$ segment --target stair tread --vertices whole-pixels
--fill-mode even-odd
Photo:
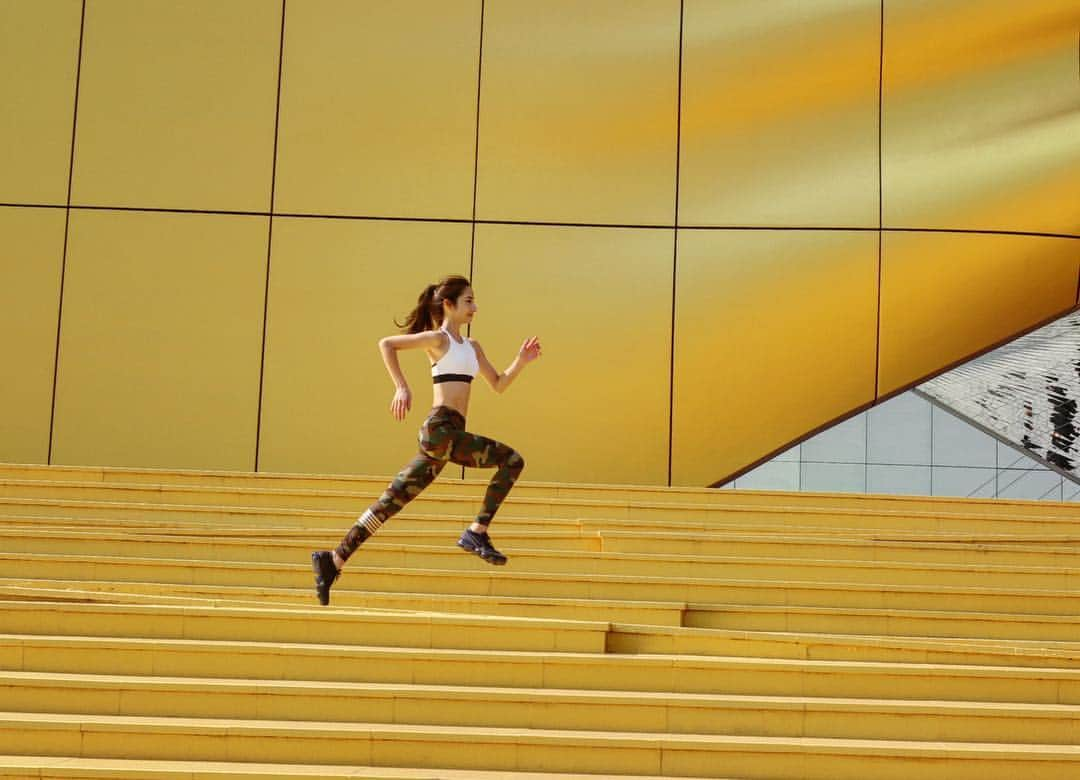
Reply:
[[[490,686],[459,686],[410,683],[371,683],[231,678],[212,678],[0,671],[0,684],[44,684],[70,685],[73,689],[97,687],[153,688],[171,690],[194,690],[217,689],[248,693],[266,692],[379,694],[407,698],[441,697],[483,700],[487,697],[504,699],[539,700],[551,702],[607,704],[636,703],[670,706],[709,706],[784,708],[804,710],[877,711],[900,712],[904,714],[939,713],[987,716],[998,714],[1017,714],[1026,717],[1080,717],[1080,705],[942,700],[914,700],[838,697],[741,695],[628,691],[600,691],[563,688],[517,688]]]
[[[563,559],[586,564],[578,573],[593,576],[587,564],[622,563],[649,563],[660,569],[683,564],[699,564],[713,567],[746,565],[771,566],[778,568],[837,569],[888,571],[956,572],[965,574],[1044,575],[1065,578],[1080,578],[1080,565],[1023,565],[972,563],[939,563],[931,561],[863,560],[858,559],[736,555],[684,555],[668,553],[597,552],[566,550],[547,550],[534,548],[508,551],[518,559]],[[450,539],[446,545],[412,545],[384,543],[370,549],[367,557],[397,553],[422,555],[462,560],[463,556]],[[170,561],[174,563],[263,567],[275,563],[251,558],[229,559],[148,557],[113,555],[92,557],[155,563]],[[299,556],[316,548],[313,544],[302,545],[287,543],[260,542],[256,544],[240,540],[218,540],[214,545],[254,551],[261,547],[295,549]],[[172,538],[153,539],[134,537],[109,539],[108,535],[75,534],[71,539],[94,538],[104,541],[122,541],[142,545],[184,545],[183,540]],[[17,551],[0,553],[0,557],[10,559],[36,554],[52,559],[60,559],[58,555]],[[40,540],[40,534],[25,533],[22,538]],[[0,529],[0,537],[16,538],[7,533]],[[306,564],[278,564],[302,566]]]
[[[255,763],[208,761],[176,761],[86,757],[0,755],[0,778],[19,769],[52,768],[64,771],[64,776],[106,777],[113,773],[137,779],[196,774],[255,778],[318,777],[363,778],[367,780],[663,780],[662,776],[527,772],[391,767]]]
[[[1055,511],[1057,503],[1014,498],[991,499],[938,496],[912,498],[903,495],[775,491],[761,490],[741,490],[721,491],[711,488],[680,486],[654,486],[635,484],[554,482],[523,480],[518,483],[518,489],[548,490],[562,493],[599,492],[658,493],[670,495],[698,497],[724,503],[746,497],[762,501],[784,501],[795,503],[828,501],[842,505],[855,506],[898,503],[915,500],[942,505],[999,505],[1021,507],[1032,510]],[[275,472],[239,472],[226,470],[108,466],[19,464],[0,464],[0,476],[6,473],[23,477],[28,473],[41,472],[51,479],[56,475],[81,476],[83,481],[109,485],[128,477],[151,478],[158,481],[151,484],[170,484],[174,481],[188,480],[182,484],[206,484],[207,479],[217,486],[227,482],[250,482],[278,484],[293,482],[310,483],[341,483],[369,488],[373,485],[384,485],[388,480],[388,475],[372,475]],[[467,477],[444,481],[443,487],[483,488],[487,482],[485,478]]]
[[[659,576],[640,574],[587,573],[587,581],[594,582],[658,584],[669,583],[680,585],[702,583],[754,588],[865,591],[888,593],[934,593],[963,595],[1042,596],[1058,599],[1080,599],[1080,590],[1041,588],[1001,588],[974,586],[855,582],[824,580],[789,580],[687,576]],[[584,573],[562,573],[558,572],[475,569],[446,569],[403,566],[367,566],[357,562],[349,565],[345,575],[335,587],[341,590],[349,590],[350,580],[362,581],[364,574],[391,574],[407,576],[425,576],[444,581],[449,577],[487,581],[499,579],[536,580],[556,582],[585,579]],[[150,558],[62,553],[53,554],[0,552],[0,560],[18,560],[50,562],[58,575],[63,575],[66,564],[75,563],[205,568],[235,567],[235,562],[194,560],[175,558]],[[303,570],[305,574],[311,569],[307,563],[252,562],[244,564],[245,569],[273,571]],[[59,577],[56,582],[66,581]]]
[[[651,601],[590,598],[589,606],[726,612],[745,612],[866,616],[871,617],[888,616],[935,619],[1002,621],[1074,625],[1077,617],[1063,609],[1063,614],[1025,613],[983,610],[957,609],[953,610],[787,604],[763,604],[716,602]],[[140,591],[136,594],[146,598],[169,597],[196,598],[182,594],[192,591],[208,594],[200,600],[257,607],[264,604],[275,609],[309,609],[311,604],[294,605],[289,602],[259,601],[256,596],[290,596],[311,601],[310,588],[260,588],[253,586],[228,586],[77,580],[60,580],[0,578],[0,602],[4,593],[42,592],[124,596],[126,590]],[[376,600],[431,600],[482,605],[486,603],[570,606],[581,605],[580,599],[539,596],[521,596],[486,594],[427,593],[420,591],[386,591],[363,589],[349,593]]]
[[[1018,659],[1023,656],[1060,661],[1067,666],[1080,661],[1080,642],[1074,641],[860,634],[790,630],[785,631],[671,626],[620,622],[555,620],[462,613],[444,613],[403,610],[345,610],[313,607],[306,611],[259,607],[223,607],[135,604],[86,603],[63,601],[0,601],[0,612],[45,613],[99,615],[103,620],[116,615],[139,616],[183,616],[186,631],[195,629],[187,624],[193,619],[247,618],[254,628],[263,620],[295,619],[302,614],[305,622],[318,621],[342,626],[363,623],[378,625],[485,627],[499,629],[504,636],[508,627],[551,632],[552,637],[578,630],[583,638],[603,632],[609,644],[613,638],[644,637],[650,641],[671,640],[705,640],[713,643],[746,641],[767,642],[791,652],[802,646],[927,651],[987,654]],[[235,631],[252,630],[241,625]],[[456,636],[451,639],[457,643],[464,640]],[[495,641],[490,637],[482,641]]]
[[[1051,676],[1067,679],[1080,678],[1080,668],[919,663],[896,661],[807,659],[733,656],[701,656],[665,653],[609,654],[562,652],[555,654],[544,651],[459,649],[450,648],[380,647],[334,643],[269,642],[253,640],[117,637],[68,635],[1,633],[0,643],[42,643],[123,648],[226,649],[231,653],[274,651],[311,654],[322,656],[343,653],[352,655],[398,657],[405,655],[451,661],[475,660],[482,663],[519,661],[551,663],[584,662],[607,665],[652,663],[690,667],[717,668],[724,666],[779,668],[803,668],[819,670],[844,669],[853,671],[882,670],[915,673],[933,672],[942,674],[1003,675],[1020,677]]]
[[[677,513],[701,513],[711,517],[742,514],[846,517],[852,519],[877,517],[907,520],[923,519],[945,521],[954,527],[965,522],[989,524],[1020,522],[1032,527],[1043,525],[1049,528],[1071,529],[1075,534],[1080,525],[1074,513],[1062,514],[1003,515],[995,512],[914,510],[899,503],[895,509],[866,509],[792,505],[704,503],[657,501],[630,501],[565,498],[521,498],[508,499],[506,510],[499,516],[513,515],[515,506],[538,506],[572,508],[661,509]],[[0,506],[36,505],[40,506],[143,507],[181,511],[224,511],[240,514],[256,512],[298,516],[340,515],[346,510],[332,510],[303,507],[203,503],[199,504],[91,499],[0,496]],[[422,494],[415,499],[418,508],[439,501],[471,507],[476,504],[478,496],[463,494]],[[150,491],[199,492],[201,488],[185,486],[166,486],[161,490],[155,490],[155,486],[102,484],[92,483],[79,488],[100,490],[119,489]],[[355,498],[361,505],[372,500],[371,490],[359,493],[343,492],[339,495],[311,491],[310,497]],[[591,514],[587,517],[576,515],[572,517],[553,517],[569,522],[610,520],[623,523],[627,518]],[[232,492],[247,491],[246,495],[290,495],[294,492],[240,488]],[[698,525],[709,526],[709,522],[696,521]],[[644,525],[655,525],[648,521],[639,520]],[[5,480],[0,480],[0,488],[4,488]],[[473,514],[471,508],[463,517]]]
[[[160,604],[103,603],[87,603],[76,601],[46,601],[38,603],[0,599],[0,610],[40,611],[59,610],[79,612],[150,614],[156,613],[212,617],[230,616],[251,618],[292,616],[301,611],[307,620],[321,620],[361,622],[443,623],[452,624],[513,626],[567,630],[642,632],[674,636],[722,636],[792,638],[807,637],[822,640],[905,642],[943,646],[960,645],[988,647],[1028,647],[1067,652],[1080,650],[1080,641],[980,638],[976,637],[944,637],[907,635],[898,637],[873,634],[846,634],[806,631],[778,631],[642,624],[619,621],[560,620],[510,616],[397,609],[356,609],[311,607],[299,610],[275,606],[199,606]]]
[[[917,562],[922,556],[932,563],[934,558],[951,552],[986,559],[987,565],[1025,565],[1019,559],[1046,557],[1048,564],[1080,566],[1080,537],[1072,547],[1044,539],[1038,543],[1029,540],[1006,543],[990,541],[963,541],[936,539],[892,539],[864,537],[837,538],[707,531],[701,534],[616,531],[577,528],[560,530],[516,529],[500,523],[499,540],[519,550],[556,553],[584,551],[606,555],[617,554],[641,555],[633,550],[610,549],[621,540],[653,544],[651,555],[675,555],[702,558],[718,557],[707,549],[718,545],[760,547],[770,556],[794,560],[860,560],[856,555],[865,553],[871,561],[885,561],[896,555],[900,561]],[[89,532],[84,521],[40,523],[33,518],[0,525],[0,534],[12,538],[36,537],[44,526],[77,538],[174,543],[252,545],[250,528],[140,526],[136,528],[114,523],[96,523]],[[382,530],[378,538],[367,542],[367,549],[429,548],[451,535],[431,530],[400,528]],[[260,545],[288,548],[310,545],[311,540],[322,538],[329,530],[267,528],[260,531]],[[671,550],[680,543],[703,548],[703,553]]]
[[[695,524],[682,521],[665,524],[663,532],[654,531],[655,524],[637,520],[601,521],[590,517],[581,519],[517,517],[501,513],[499,527],[529,538],[598,538],[602,536],[640,537],[650,535],[664,536],[673,534],[694,538],[713,538],[742,537],[768,541],[775,537],[790,537],[794,529],[791,525],[724,523]],[[906,544],[997,545],[1006,550],[1017,544],[1034,545],[1038,551],[1053,545],[1065,545],[1062,549],[1073,551],[1072,545],[1080,544],[1080,534],[973,533],[969,531],[929,530],[912,531],[861,527],[808,526],[797,538],[811,538],[825,542],[833,541],[892,542]],[[172,518],[168,527],[163,529],[159,521],[124,517],[95,517],[91,518],[97,526],[119,530],[143,528],[178,534],[188,533],[213,534],[218,531],[238,535],[251,534],[251,526],[187,517]],[[404,527],[418,521],[448,524],[461,522],[466,517],[423,513],[409,507],[400,514],[397,526],[380,529],[380,536],[402,536],[432,534],[434,529]],[[265,526],[259,532],[274,535],[294,534],[305,538],[322,533],[337,533],[342,529],[338,518],[351,517],[352,512],[335,512],[322,525],[302,524]],[[0,523],[20,524],[62,525],[85,529],[88,519],[79,516],[23,515],[0,510]],[[299,518],[305,517],[304,510],[297,510]],[[230,512],[237,507],[220,507]],[[321,510],[313,510],[317,514],[327,514]]]
[[[455,529],[471,520],[487,479],[445,481],[423,495],[350,564],[328,609],[315,604],[309,552],[336,541],[386,478],[0,464],[0,659],[5,751],[75,753],[51,758],[0,756],[0,777],[47,765],[53,778],[301,777],[568,779],[583,770],[688,774],[735,766],[853,776],[859,767],[963,767],[965,777],[1007,770],[1057,776],[1080,764],[1080,635],[1075,633],[1080,591],[1080,507],[1017,501],[518,483],[492,534],[516,565],[492,568],[455,548]],[[366,764],[397,763],[401,768],[310,765],[314,757],[347,761],[354,755]],[[452,755],[439,752],[466,742],[484,749]],[[142,761],[199,755],[217,762]],[[463,769],[413,768],[443,761]]]
[[[195,638],[72,635],[68,634],[25,634],[0,632],[0,643],[56,643],[80,645],[146,648],[222,648],[234,653],[249,651],[277,650],[321,656],[342,653],[353,655],[397,657],[404,655],[450,660],[507,661],[515,660],[554,663],[585,661],[601,664],[637,663],[650,662],[712,668],[719,664],[757,665],[764,667],[865,670],[870,669],[908,670],[912,673],[939,669],[942,673],[1005,674],[1024,676],[1044,674],[1071,677],[1080,676],[1080,669],[1065,667],[1030,667],[956,663],[919,663],[904,661],[801,659],[733,656],[692,656],[664,653],[622,654],[564,653],[552,654],[547,651],[420,647],[375,647],[334,643],[266,642],[243,640],[199,640]]]
[[[107,727],[135,730],[141,727],[213,731],[242,729],[269,734],[320,731],[345,734],[372,733],[384,737],[424,735],[458,741],[466,737],[502,742],[512,742],[524,739],[554,742],[585,742],[648,746],[687,746],[720,743],[780,748],[811,747],[872,752],[878,751],[967,752],[977,751],[1027,754],[1041,753],[1080,758],[1080,745],[1062,745],[1031,743],[924,742],[905,740],[876,740],[809,737],[782,737],[644,732],[614,732],[600,731],[401,724],[258,720],[243,719],[104,715],[74,715],[0,711],[0,724],[13,722],[46,726],[72,724],[84,731]]]

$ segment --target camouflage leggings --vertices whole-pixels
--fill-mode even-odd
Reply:
[[[342,560],[347,560],[357,547],[432,482],[448,462],[476,468],[497,467],[484,496],[482,508],[476,519],[479,524],[487,526],[524,468],[525,462],[520,454],[508,446],[489,438],[465,431],[465,417],[455,410],[445,406],[435,406],[422,424],[419,433],[419,453],[394,479],[379,499],[367,509],[348,532],[336,550]]]

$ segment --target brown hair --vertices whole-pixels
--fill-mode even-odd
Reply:
[[[404,324],[393,321],[405,333],[416,333],[432,329],[441,324],[443,317],[443,300],[451,300],[456,307],[458,298],[471,285],[467,278],[457,275],[445,276],[438,284],[428,285],[420,295],[415,308],[409,313]]]

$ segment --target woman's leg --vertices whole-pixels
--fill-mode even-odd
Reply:
[[[450,457],[454,463],[474,468],[497,468],[488,486],[484,497],[481,511],[477,516],[473,530],[485,531],[505,498],[520,475],[525,465],[523,457],[515,450],[507,445],[486,437],[462,430],[452,433],[452,446]]]
[[[446,461],[431,457],[422,451],[398,474],[378,500],[367,509],[349,530],[335,551],[319,551],[312,553],[312,565],[314,571],[317,597],[322,605],[328,605],[330,586],[336,581],[342,567],[358,546],[432,482],[444,466]]]
[[[447,461],[433,458],[421,451],[413,460],[400,471],[377,501],[364,512],[346,534],[334,553],[334,564],[339,570],[360,544],[375,533],[383,524],[426,488],[438,476]]]
[[[459,547],[477,554],[486,561],[499,565],[506,563],[506,556],[495,549],[487,533],[488,527],[498,509],[522,471],[525,464],[523,457],[511,447],[486,437],[460,430],[454,432],[450,457],[455,463],[475,468],[496,467],[496,472],[489,483],[483,502],[481,511],[472,525],[462,535],[458,542]]]

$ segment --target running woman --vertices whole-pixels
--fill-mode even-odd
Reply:
[[[381,338],[379,345],[385,364],[397,388],[389,412],[401,422],[411,407],[412,395],[396,357],[398,350],[424,348],[432,364],[434,405],[419,429],[419,454],[400,471],[379,499],[362,514],[334,551],[314,551],[311,557],[319,603],[328,605],[330,588],[354,550],[429,485],[449,461],[473,468],[497,468],[488,486],[479,515],[456,542],[458,546],[492,564],[503,565],[508,559],[494,547],[486,531],[496,512],[525,466],[522,456],[506,444],[466,431],[465,424],[472,380],[479,371],[495,390],[502,394],[528,364],[542,355],[537,337],[526,339],[509,369],[500,374],[489,361],[478,342],[461,334],[462,327],[471,322],[478,309],[469,279],[461,276],[447,276],[440,283],[428,285],[403,325],[395,321],[404,334]]]

